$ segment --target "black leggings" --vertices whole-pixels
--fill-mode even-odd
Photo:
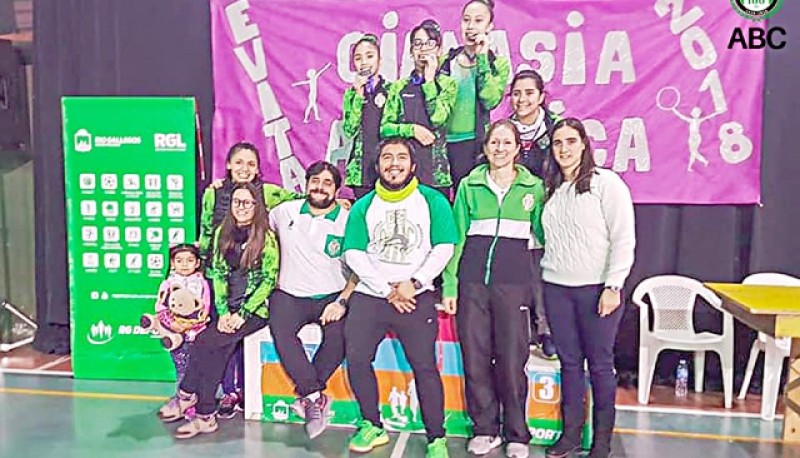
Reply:
[[[198,335],[190,350],[189,363],[186,374],[180,384],[180,389],[185,392],[197,394],[198,400],[196,412],[202,415],[209,415],[214,413],[216,409],[216,390],[222,379],[229,359],[238,344],[248,335],[260,330],[268,324],[268,320],[255,316],[250,316],[236,332],[229,334],[220,332],[217,328],[217,320],[212,321],[207,329]]]

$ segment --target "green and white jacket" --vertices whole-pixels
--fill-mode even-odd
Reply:
[[[492,283],[527,283],[531,281],[530,270],[519,267],[531,265],[529,249],[534,237],[543,244],[544,236],[541,221],[541,216],[544,203],[545,189],[543,181],[529,172],[524,166],[516,165],[517,177],[504,195],[498,196],[490,185],[488,175],[489,165],[483,164],[478,166],[460,183],[454,204],[454,209],[458,238],[454,254],[444,272],[443,297],[458,297],[458,282],[478,282],[488,285]]]

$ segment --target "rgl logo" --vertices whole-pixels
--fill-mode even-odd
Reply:
[[[177,133],[170,133],[166,134],[162,133],[156,133],[154,136],[154,145],[156,151],[186,151],[187,145],[183,142],[181,134]]]

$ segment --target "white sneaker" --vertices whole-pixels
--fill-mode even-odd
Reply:
[[[489,453],[493,449],[501,445],[503,440],[498,436],[479,435],[471,439],[468,444],[468,452],[475,455],[484,455]]]
[[[510,458],[529,458],[529,449],[528,444],[520,443],[509,443],[506,447],[506,456]]]

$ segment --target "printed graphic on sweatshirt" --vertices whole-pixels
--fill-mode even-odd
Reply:
[[[409,254],[414,250],[419,248],[421,244],[421,228],[412,222],[408,221],[405,209],[387,211],[385,219],[376,226],[368,249],[368,253],[378,253],[380,261],[392,264],[409,264]]]

